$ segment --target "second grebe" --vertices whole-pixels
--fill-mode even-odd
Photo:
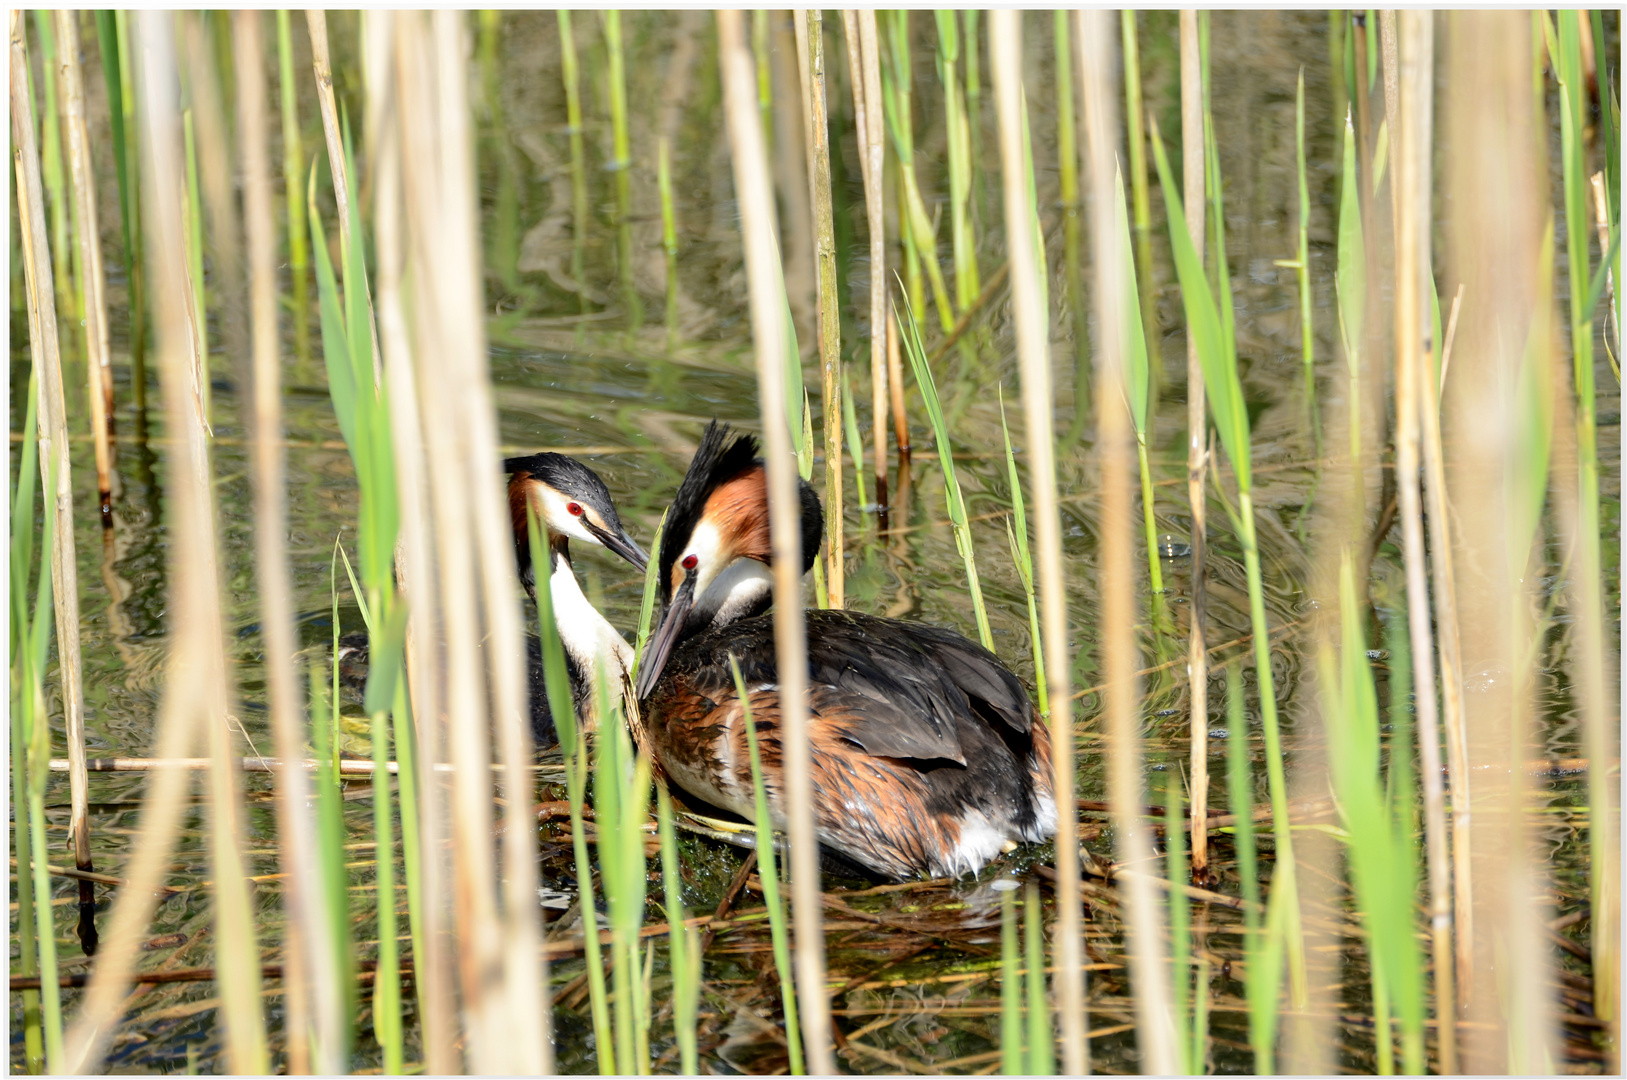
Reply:
[[[619,692],[632,667],[633,649],[584,595],[570,562],[569,543],[572,539],[607,548],[643,572],[649,558],[625,532],[606,486],[594,471],[574,459],[556,452],[505,459],[504,470],[511,474],[508,493],[520,577],[531,597],[536,598],[536,568],[532,563],[527,516],[527,505],[535,508],[543,525],[550,564],[547,578],[554,619],[563,648],[576,714],[581,723],[591,727],[597,671],[602,666],[613,693]],[[540,638],[527,634],[528,682],[534,739],[539,747],[558,741],[541,662]]]
[[[849,611],[806,611],[809,663],[808,718],[816,829],[821,845],[876,875],[894,879],[974,873],[1017,842],[1042,842],[1057,831],[1049,735],[1020,682],[993,654],[954,631]],[[730,657],[738,662],[748,693],[774,825],[784,829],[780,703],[772,617],[764,614],[772,599],[765,469],[752,436],[729,439],[727,427],[709,426],[671,509],[661,547],[659,582],[665,609],[639,670],[640,737],[670,781],[695,797],[751,820],[755,815],[743,710],[733,680]],[[819,501],[806,481],[802,486],[804,572],[812,565],[823,530]]]

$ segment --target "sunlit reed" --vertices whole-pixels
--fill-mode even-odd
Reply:
[[[1062,1023],[1062,1068],[1071,1074],[1084,1071],[1087,1059],[1081,908],[1078,887],[1080,860],[1075,837],[1074,786],[1074,735],[1069,654],[1067,646],[1067,603],[1061,556],[1061,536],[1052,417],[1047,308],[1044,301],[1045,255],[1033,226],[1035,209],[1024,151],[1026,130],[1022,103],[1020,14],[1010,10],[989,14],[990,61],[997,106],[1005,228],[1011,265],[1012,297],[1036,523],[1042,637],[1035,647],[1045,653],[1052,713],[1049,718],[1055,770],[1054,788],[1059,820],[1059,841],[1056,846],[1058,1008]]]
[[[267,693],[275,752],[282,762],[278,780],[277,822],[281,869],[287,881],[284,897],[284,988],[287,1004],[286,1032],[302,1033],[312,1028],[311,972],[333,948],[327,941],[312,947],[322,935],[316,912],[319,901],[318,878],[310,872],[314,857],[314,827],[308,811],[309,786],[304,770],[296,762],[305,749],[295,662],[294,608],[286,548],[286,468],[281,419],[282,379],[277,316],[277,246],[269,155],[267,111],[260,14],[246,11],[233,16],[245,217],[249,263],[252,340],[255,518],[264,526],[256,531],[256,568],[265,643]],[[298,1034],[285,1040],[289,1073],[302,1074],[312,1070],[308,1040]],[[286,27],[286,14],[279,13],[279,25]]]
[[[717,13],[726,118],[740,209],[768,475],[771,538],[775,573],[773,618],[780,689],[785,812],[790,848],[798,995],[802,1008],[808,1071],[817,1075],[835,1071],[829,1044],[829,1006],[825,991],[825,965],[817,849],[811,801],[811,761],[807,735],[806,632],[801,603],[801,543],[788,418],[782,406],[786,390],[785,343],[789,320],[781,289],[776,291],[775,215],[762,133],[752,94],[752,73],[739,12]]]
[[[1114,82],[1115,55],[1108,13],[1101,11],[1079,14],[1079,68],[1083,77],[1082,118],[1091,209],[1090,220],[1097,319],[1097,453],[1102,479],[1100,587],[1102,616],[1108,625],[1127,627],[1134,623],[1130,442],[1133,436],[1131,417],[1125,407],[1133,329],[1140,324],[1123,270],[1128,261],[1127,236],[1117,226],[1115,211],[1122,207],[1122,184],[1115,184],[1119,118]],[[1109,634],[1102,643],[1106,731],[1108,738],[1108,789],[1114,823],[1117,863],[1131,867],[1145,866],[1152,856],[1149,832],[1137,809],[1146,802],[1141,783],[1137,661],[1129,634]],[[1131,984],[1134,988],[1137,1046],[1150,1073],[1178,1072],[1184,1056],[1177,1049],[1178,999],[1171,998],[1162,945],[1163,910],[1149,879],[1140,873],[1119,878],[1125,911]]]

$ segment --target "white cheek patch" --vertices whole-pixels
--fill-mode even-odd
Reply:
[[[682,567],[691,556],[697,560],[695,569],[688,572],[694,577],[694,596],[697,602],[706,592],[721,570],[723,540],[715,524],[707,520],[702,520],[691,533],[690,541],[677,563]]]
[[[599,545],[600,541],[585,527],[580,517],[571,514],[567,508],[572,501],[553,488],[538,483],[532,486],[541,504],[542,516],[549,529],[556,533],[590,544]]]

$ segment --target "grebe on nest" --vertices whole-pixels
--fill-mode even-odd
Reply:
[[[1041,842],[1057,832],[1049,733],[1019,681],[992,653],[952,630],[836,609],[805,612],[809,663],[808,724],[816,831],[822,846],[876,875],[893,879],[972,874],[1018,842]],[[772,616],[765,614],[772,600],[766,473],[752,436],[735,437],[715,421],[708,427],[668,515],[658,566],[664,614],[638,670],[639,739],[668,778],[687,793],[750,820],[756,815],[744,717],[729,664],[737,660],[748,694],[774,826],[784,828],[780,703]],[[811,567],[823,532],[818,496],[806,481],[801,484],[803,572]]]

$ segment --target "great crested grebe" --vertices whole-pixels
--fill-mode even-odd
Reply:
[[[843,610],[808,610],[809,727],[816,830],[822,846],[876,875],[894,879],[974,873],[1017,842],[1041,842],[1057,832],[1049,734],[1018,679],[994,655],[955,631]],[[780,713],[771,603],[770,549],[765,467],[749,434],[733,438],[715,421],[707,430],[669,513],[658,566],[664,614],[638,671],[641,738],[666,776],[689,794],[748,819],[755,818],[747,739],[729,660],[737,659],[748,692],[774,824],[784,828]],[[809,484],[801,484],[804,573],[812,565],[822,534],[820,503]]]
[[[535,508],[544,528],[549,561],[548,584],[554,619],[562,643],[576,716],[584,724],[592,727],[596,672],[602,664],[612,692],[619,692],[633,664],[633,649],[584,595],[570,562],[569,544],[572,539],[607,548],[643,572],[649,557],[625,532],[606,485],[592,469],[563,454],[545,453],[505,459],[504,470],[511,474],[508,493],[520,578],[534,600],[536,596],[536,568],[532,563],[527,514],[528,505]],[[527,634],[528,684],[534,738],[539,747],[558,741],[547,694],[539,638]]]
[[[526,510],[528,502],[536,508],[543,525],[551,566],[548,578],[555,622],[563,646],[577,720],[591,726],[596,666],[608,663],[607,675],[612,689],[620,687],[631,669],[633,654],[627,643],[583,594],[570,563],[569,540],[605,547],[644,572],[648,557],[625,532],[606,485],[592,469],[563,454],[546,453],[506,459],[503,469],[510,474],[508,496],[520,579],[535,601],[535,568],[532,563]],[[534,629],[526,634],[528,688],[534,744],[540,749],[557,743],[557,732],[547,696],[540,641]],[[341,678],[358,689],[366,684],[370,646],[366,633],[345,634],[340,643]]]

